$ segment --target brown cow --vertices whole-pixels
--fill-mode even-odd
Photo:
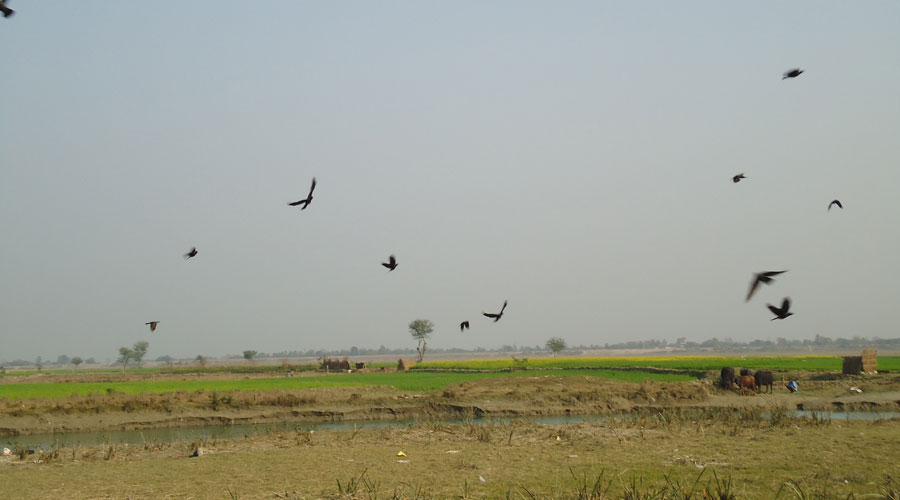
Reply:
[[[744,395],[744,388],[748,389],[751,391],[756,391],[756,379],[751,375],[747,376],[740,376],[738,380],[739,389],[741,395]]]

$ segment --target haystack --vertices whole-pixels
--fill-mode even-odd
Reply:
[[[397,370],[400,371],[409,371],[410,368],[416,364],[416,361],[412,360],[405,360],[401,358],[398,363]]]
[[[861,356],[847,356],[843,357],[843,366],[842,373],[856,375],[863,373],[876,373],[877,369],[877,353],[875,349],[869,348],[863,350]]]

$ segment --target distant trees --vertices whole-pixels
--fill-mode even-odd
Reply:
[[[70,363],[71,359],[71,358],[66,355],[62,354],[64,355],[59,355],[57,359],[56,364],[61,365],[65,365]]]
[[[424,319],[416,319],[409,324],[408,327],[410,333],[413,338],[418,341],[417,351],[419,355],[418,362],[422,362],[427,348],[427,341],[434,329],[434,324],[430,320]]]
[[[133,352],[133,357],[137,364],[140,365],[149,347],[149,343],[145,341],[140,341],[135,343],[132,350]]]
[[[122,370],[125,370],[129,361],[133,360],[133,352],[130,348],[126,347],[120,347],[119,352],[120,356],[117,360],[117,362],[122,364]]]
[[[566,343],[564,339],[557,337],[553,337],[546,341],[546,347],[553,352],[555,358],[558,353],[566,348]]]
[[[205,368],[207,365],[207,358],[202,355],[198,354],[195,359],[195,360],[201,368]]]
[[[82,364],[83,361],[81,357],[76,356],[72,358],[71,357],[70,362],[74,365],[74,369],[77,369],[78,365]]]
[[[119,347],[119,358],[117,359],[117,363],[121,363],[123,371],[127,368],[127,364],[131,361],[135,361],[139,365],[149,349],[149,343],[145,341],[140,341],[135,343],[132,348],[124,347]]]
[[[246,350],[242,352],[245,359],[252,363],[254,358],[257,354],[257,351],[253,350]]]

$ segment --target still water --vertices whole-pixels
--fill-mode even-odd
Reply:
[[[249,425],[223,425],[133,430],[118,430],[35,434],[6,437],[0,437],[0,445],[8,448],[47,449],[108,444],[137,444],[218,439],[239,438],[266,434],[270,432],[372,429],[387,427],[399,427],[422,424],[427,421],[399,420],[318,422],[284,422]],[[624,417],[617,415],[580,415],[576,416],[548,416],[532,417],[453,419],[427,420],[429,424],[460,425],[464,423],[487,424],[506,423],[518,421],[544,425],[556,425],[577,424],[585,422],[598,422]],[[872,420],[900,418],[900,412],[818,412],[797,410],[787,412],[791,417],[839,420]]]

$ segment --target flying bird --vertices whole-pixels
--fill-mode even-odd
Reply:
[[[305,210],[311,202],[313,198],[313,192],[316,186],[316,181],[315,176],[312,180],[311,187],[308,196],[304,199],[294,202],[287,204],[292,206],[303,205],[300,210]]]
[[[740,182],[741,179],[745,179],[746,177],[743,172],[742,174],[735,175],[732,179],[733,182],[736,183]]]
[[[465,329],[469,329],[470,328],[469,321],[464,321],[460,323],[460,329],[462,333]]]
[[[770,320],[780,319],[784,319],[793,314],[794,313],[789,312],[791,301],[789,297],[785,297],[782,303],[781,308],[777,308],[770,304],[766,304],[768,309],[776,316]]]
[[[840,201],[836,199],[832,201],[831,201],[828,206],[828,208],[829,212],[833,205],[837,205],[838,207],[842,209],[843,207]]]
[[[389,269],[389,271],[393,271],[397,266],[398,265],[396,259],[394,255],[390,255],[388,263],[382,263],[383,266]]]
[[[483,315],[489,318],[493,318],[495,322],[499,321],[502,317],[504,313],[504,311],[507,305],[507,301],[505,300],[501,310],[500,312],[496,314],[492,313],[487,313],[483,312]]]
[[[150,331],[153,332],[154,332],[160,322],[158,321],[151,321],[144,324],[150,326]]]
[[[184,259],[189,259],[196,256],[198,253],[196,247],[192,247],[190,251],[184,254]]]
[[[748,292],[747,296],[746,301],[749,301],[752,296],[755,292],[760,283],[769,284],[774,281],[773,277],[788,271],[771,271],[765,272],[755,273]]]
[[[7,18],[11,16],[16,12],[5,5],[7,0],[0,0],[0,12],[2,12],[4,18]]]
[[[783,80],[789,78],[795,78],[805,71],[798,68],[795,68],[790,70],[783,73]]]

